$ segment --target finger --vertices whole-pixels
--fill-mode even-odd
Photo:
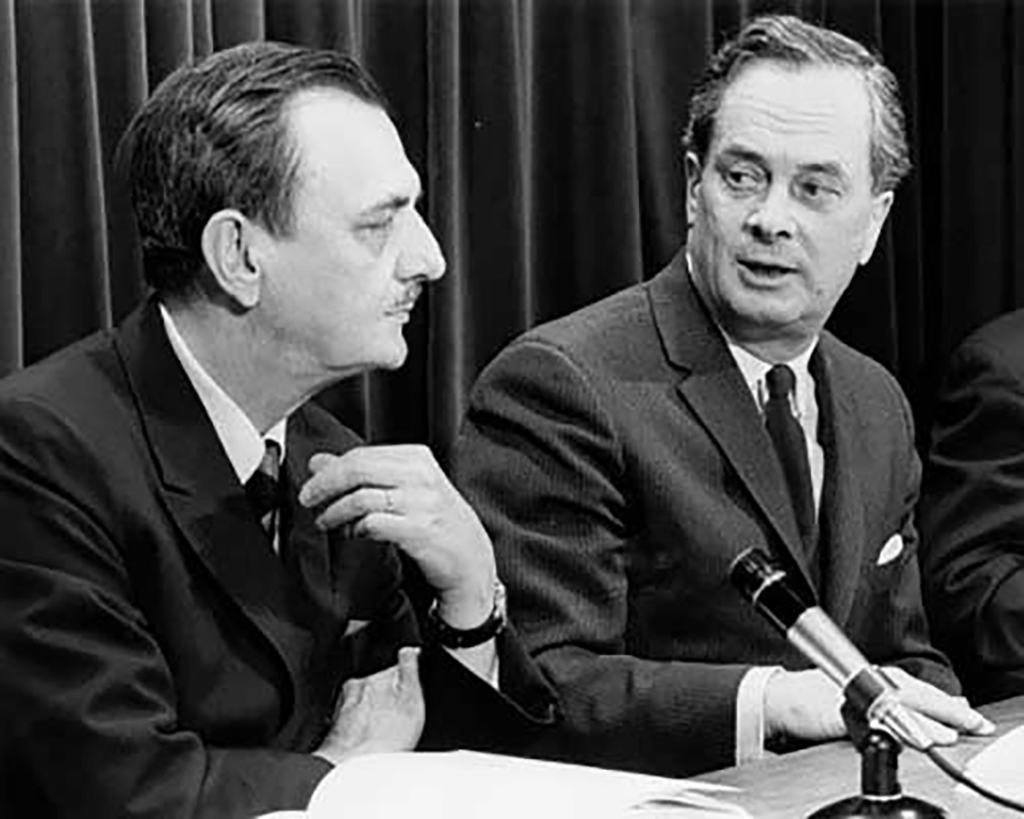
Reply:
[[[324,492],[337,494],[339,489],[353,488],[362,484],[393,485],[425,481],[439,473],[440,469],[429,448],[421,445],[358,446],[339,456],[321,453],[312,456],[308,464],[313,475],[302,488],[304,493],[312,496],[311,504],[318,502],[317,498]],[[300,498],[305,504],[304,495],[300,492]]]
[[[418,663],[421,648],[412,646],[405,646],[399,649],[398,662],[398,684],[400,689],[418,691],[420,686]]]
[[[943,745],[953,745],[956,741],[958,736],[958,732],[952,728],[948,727],[925,715],[913,708],[915,716],[920,724],[936,744]]]
[[[322,529],[331,529],[345,524],[352,523],[371,514],[394,516],[398,514],[397,501],[398,489],[373,486],[354,490],[336,500],[319,513],[315,523]],[[370,536],[363,533],[356,533],[360,536]]]
[[[423,526],[416,521],[402,515],[379,512],[371,512],[352,522],[352,533],[355,537],[391,543],[408,553],[412,557],[417,557],[414,553],[420,550],[419,546],[428,539]]]
[[[885,668],[884,673],[898,688],[900,701],[918,713],[959,732],[984,735],[992,733],[995,729],[994,725],[980,713],[972,708],[965,698],[951,696],[931,685],[915,678],[898,668]]]

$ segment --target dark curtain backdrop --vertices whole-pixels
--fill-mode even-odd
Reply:
[[[150,89],[180,62],[241,42],[265,38],[350,51],[367,66],[391,99],[407,149],[425,179],[425,211],[449,259],[449,274],[430,294],[407,330],[412,354],[404,370],[351,380],[325,393],[321,401],[372,440],[429,442],[445,462],[474,376],[498,349],[521,331],[657,272],[684,239],[682,135],[688,91],[713,47],[748,16],[764,10],[789,11],[830,24],[880,49],[902,83],[916,170],[899,193],[886,235],[872,263],[861,271],[830,323],[834,332],[894,370],[912,399],[921,429],[926,431],[933,392],[947,353],[970,328],[1024,303],[1024,241],[1017,227],[1024,218],[1024,4],[1013,0],[797,0],[766,2],[751,0],[0,0],[0,374],[10,372],[96,329],[113,325],[144,295],[131,217],[111,160],[119,134]]]

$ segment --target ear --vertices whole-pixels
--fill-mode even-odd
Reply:
[[[890,190],[874,196],[869,217],[869,221],[866,227],[864,245],[859,256],[859,264],[864,265],[869,261],[875,249],[881,232],[894,200],[894,192]]]
[[[698,198],[702,175],[702,166],[696,154],[688,150],[685,157],[686,188],[686,211],[688,228],[693,226],[698,209]]]
[[[261,272],[250,247],[255,227],[246,217],[237,210],[227,209],[215,213],[207,222],[202,233],[201,244],[205,261],[221,291],[232,299],[241,307],[247,309],[255,306],[259,300],[261,283]]]

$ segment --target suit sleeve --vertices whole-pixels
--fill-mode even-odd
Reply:
[[[239,736],[238,747],[212,747],[178,722],[173,674],[135,598],[124,553],[115,543],[113,520],[105,513],[117,488],[63,419],[30,401],[0,408],[0,664],[0,804],[9,804],[2,790],[24,794],[26,788],[36,790],[34,806],[48,803],[47,816],[196,817],[243,817],[278,809],[303,807],[330,764],[309,755],[258,747],[252,739]]]
[[[938,642],[948,650],[972,700],[989,701],[1024,692],[1024,375],[998,347],[979,340],[966,342],[954,355],[938,402],[922,507],[923,559],[926,595]]]
[[[521,342],[507,349],[485,370],[474,390],[456,451],[456,476],[494,539],[500,574],[509,588],[510,612],[530,652],[557,688],[566,720],[559,730],[551,733],[538,753],[590,763],[674,775],[733,764],[736,692],[747,667],[645,659],[630,645],[628,551],[637,547],[631,494],[644,488],[629,485],[624,454],[602,398],[583,369],[562,352],[546,344]]]

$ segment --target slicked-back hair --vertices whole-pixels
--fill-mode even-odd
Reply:
[[[744,69],[756,62],[770,61],[798,69],[810,66],[823,66],[854,69],[863,76],[871,110],[870,163],[873,193],[894,190],[911,166],[905,132],[905,120],[895,76],[872,51],[856,41],[840,33],[808,23],[796,17],[783,15],[764,15],[753,19],[731,40],[727,42],[713,55],[690,99],[689,119],[685,141],[686,147],[694,152],[703,167],[714,134],[715,120],[726,90]]]
[[[334,51],[312,49],[263,41],[236,46],[175,70],[163,80],[130,123],[118,147],[118,162],[125,171],[143,251],[146,281],[160,294],[180,295],[195,289],[203,265],[201,235],[209,218],[219,210],[233,207],[277,236],[288,236],[293,228],[293,203],[300,158],[287,124],[287,105],[302,91],[334,88],[387,111],[387,103],[373,81],[353,59]]]

